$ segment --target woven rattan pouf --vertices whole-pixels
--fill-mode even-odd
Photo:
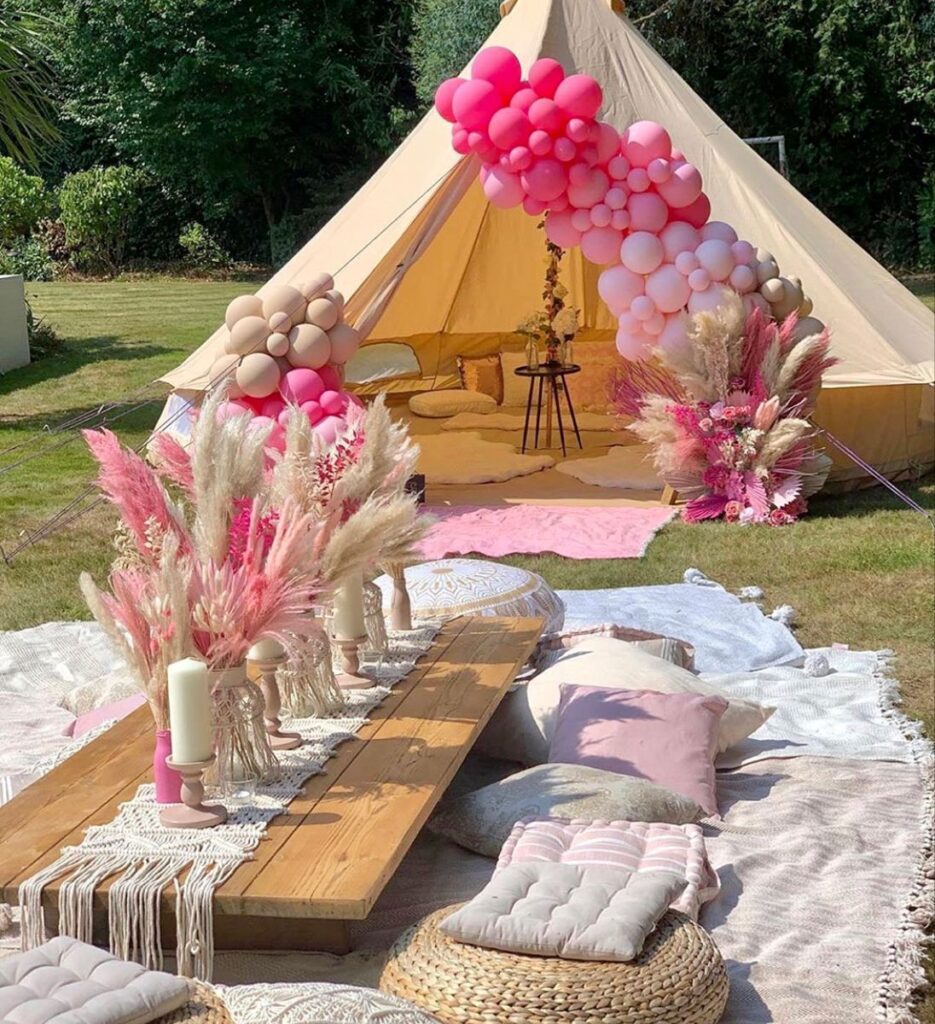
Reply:
[[[158,1019],[154,1024],[233,1024],[233,1020],[220,996],[211,986],[195,983],[192,997],[189,1002],[172,1013]]]
[[[639,957],[630,963],[585,962],[511,954],[464,944],[450,939],[437,926],[455,907],[445,908],[427,917],[396,940],[379,985],[385,991],[404,998],[435,1015],[444,1024],[717,1024],[724,1010],[728,993],[728,979],[724,961],[707,933],[683,914],[669,910],[649,939]]]

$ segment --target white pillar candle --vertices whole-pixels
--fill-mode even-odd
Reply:
[[[211,757],[213,750],[212,719],[212,700],[207,666],[201,661],[189,658],[172,663],[168,667],[168,693],[172,756],[178,763],[190,763],[204,761]]]
[[[360,638],[366,634],[363,594],[363,574],[355,573],[345,577],[342,583],[335,591],[333,603],[334,612],[333,625],[333,635],[338,639],[348,640]]]

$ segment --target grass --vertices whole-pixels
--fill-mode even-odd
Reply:
[[[798,638],[807,647],[842,641],[860,649],[893,648],[907,711],[922,719],[935,736],[935,673],[932,644],[935,597],[933,590],[933,533],[931,523],[881,489],[816,500],[807,520],[782,529],[732,527],[721,524],[691,527],[675,522],[662,531],[642,560],[576,562],[552,556],[507,559],[543,574],[556,588],[601,587],[675,582],[692,565],[732,589],[755,583],[765,589],[765,607],[790,603],[798,612]],[[0,377],[0,539],[8,552],[23,535],[66,504],[86,486],[93,470],[79,438],[50,435],[12,453],[5,450],[33,438],[37,431],[121,398],[176,365],[213,330],[231,297],[256,286],[254,281],[205,282],[170,278],[95,283],[57,282],[28,286],[35,312],[50,322],[66,340],[60,354]],[[100,506],[69,528],[20,553],[9,566],[0,563],[0,629],[18,629],[49,620],[88,617],[76,585],[79,572],[85,568],[102,577],[111,559],[112,516]],[[137,409],[131,402],[118,407],[115,428],[130,443],[140,443],[157,420],[164,388],[150,388],[143,396],[157,399]],[[931,478],[910,488],[910,492],[927,510],[935,509],[935,482]],[[931,277],[906,282],[919,298],[935,310],[935,291]],[[919,1008],[924,1024],[935,1024],[935,997]],[[44,456],[5,471],[18,458],[42,449]]]

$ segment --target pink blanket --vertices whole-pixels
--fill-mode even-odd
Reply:
[[[656,532],[673,518],[677,510],[667,506],[576,507],[524,505],[501,507],[461,506],[427,508],[426,512],[438,519],[421,546],[421,555],[426,560],[443,558],[449,555],[476,553],[496,557],[512,554],[538,554],[549,552],[575,559],[639,558],[643,555]]]

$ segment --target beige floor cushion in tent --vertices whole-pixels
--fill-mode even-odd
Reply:
[[[409,400],[409,408],[415,415],[431,418],[442,418],[456,415],[460,413],[483,413],[497,410],[497,403],[492,396],[478,392],[456,389],[450,389],[415,394]]]
[[[422,436],[417,439],[421,449],[417,470],[425,475],[427,484],[470,484],[503,481],[538,472],[553,466],[556,462],[551,456],[542,454],[519,454],[513,444],[485,441],[476,431],[432,436]]]
[[[641,445],[612,447],[606,454],[599,457],[568,460],[556,467],[558,471],[591,485],[636,490],[660,490],[663,484],[648,456],[648,449]]]

